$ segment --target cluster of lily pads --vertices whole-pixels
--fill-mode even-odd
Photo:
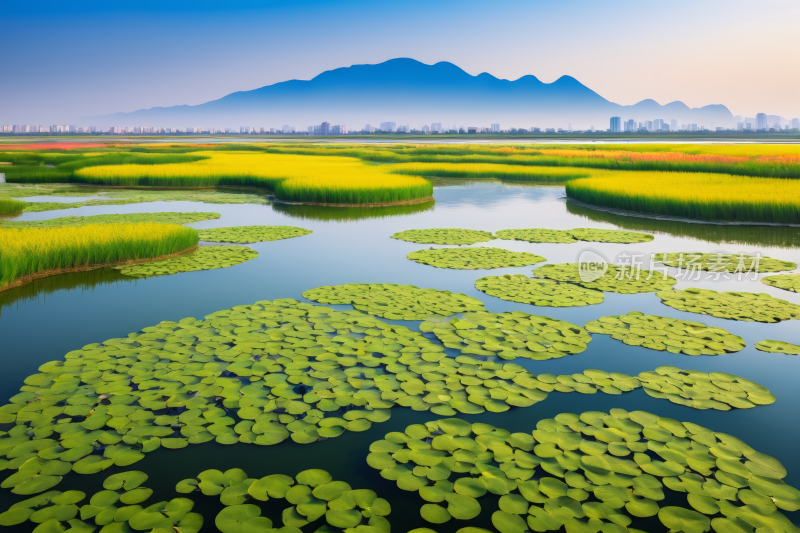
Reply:
[[[636,311],[631,311],[624,315],[602,317],[584,325],[589,333],[606,334],[629,345],[640,346],[652,349],[696,356],[701,355],[718,355],[740,351],[746,346],[745,341],[739,336],[734,335],[721,328],[710,327],[702,323],[646,314]]]
[[[110,475],[103,483],[104,489],[92,495],[88,502],[78,506],[88,497],[83,491],[71,490],[63,492],[52,490],[16,503],[8,510],[0,515],[0,525],[7,527],[22,524],[28,521],[38,525],[33,531],[40,533],[60,533],[66,531],[74,533],[90,533],[99,527],[106,533],[123,533],[133,531],[179,531],[183,533],[198,533],[204,524],[202,515],[191,512],[195,502],[186,498],[177,498],[142,506],[152,495],[152,489],[140,486],[148,479],[148,475],[138,470]]]
[[[795,263],[763,256],[756,256],[743,253],[737,254],[676,252],[678,253],[661,253],[653,254],[653,260],[669,266],[687,270],[698,270],[729,273],[768,272],[775,272],[793,270],[798,267]]]
[[[773,353],[783,353],[789,355],[800,355],[800,346],[783,341],[765,339],[759,342],[754,345],[757,350]]]
[[[549,391],[616,394],[639,387],[638,378],[594,370],[570,376],[534,375],[519,365],[485,360],[465,355],[446,357],[444,347],[403,326],[392,326],[358,311],[341,311],[287,299],[261,302],[214,313],[201,320],[189,318],[176,322],[164,322],[123,338],[111,339],[67,353],[64,360],[45,363],[0,410],[0,424],[14,424],[10,431],[0,433],[0,460],[5,468],[18,471],[0,485],[17,494],[33,494],[53,488],[68,471],[89,475],[113,466],[130,466],[158,447],[176,449],[213,440],[221,444],[247,443],[267,446],[289,439],[303,444],[337,436],[347,431],[363,431],[388,419],[395,404],[444,416],[506,411],[511,407],[526,407],[545,399]],[[583,351],[589,338],[584,329],[565,322],[515,312],[502,314],[476,313],[446,323],[424,322],[422,330],[431,330],[448,345],[457,339],[476,355],[497,355],[508,358],[525,352],[542,359]]]
[[[420,331],[433,333],[447,348],[460,350],[464,354],[495,357],[507,360],[512,360],[518,357],[539,360],[559,358],[569,354],[576,354],[584,351],[591,338],[584,328],[565,321],[515,311],[496,314],[487,312],[465,313],[461,318],[441,319],[428,319],[420,325]]]
[[[258,257],[258,252],[248,247],[242,246],[201,246],[197,250],[165,260],[124,265],[113,267],[123,274],[134,277],[149,277],[230,267],[254,259]]]
[[[536,243],[572,243],[580,241],[611,243],[623,243],[627,244],[649,242],[654,239],[654,235],[627,231],[590,228],[577,228],[569,230],[563,230],[536,228],[528,229],[501,230],[496,233],[497,239],[518,240]]]
[[[407,230],[393,234],[390,238],[417,243],[425,243],[445,245],[468,245],[477,243],[492,241],[495,237],[491,232],[453,228],[432,228],[428,229],[423,229]]]
[[[760,281],[766,285],[793,292],[800,292],[800,274],[786,274],[782,275],[778,275],[763,277]]]
[[[417,492],[424,502],[419,512],[423,519],[433,524],[470,520],[478,516],[487,494],[499,496],[499,509],[492,514],[492,524],[501,533],[516,533],[554,531],[637,532],[630,527],[636,519],[655,517],[669,530],[689,533],[750,531],[794,532],[798,530],[782,512],[800,510],[800,491],[784,483],[787,472],[778,460],[753,449],[738,438],[688,422],[683,423],[646,412],[613,409],[608,413],[593,411],[580,414],[564,413],[539,421],[532,433],[515,433],[483,423],[472,423],[453,418],[408,426],[404,432],[392,432],[371,445],[367,463],[403,490]]]
[[[574,283],[588,289],[625,294],[634,294],[660,291],[670,288],[677,283],[676,279],[670,276],[636,267],[622,266],[607,263],[605,272],[581,272],[581,265],[577,263],[562,263],[560,264],[547,264],[533,270],[534,276],[564,282]]]
[[[390,524],[386,517],[392,512],[389,502],[377,496],[374,491],[367,489],[353,489],[344,481],[334,481],[328,472],[318,469],[304,470],[294,478],[280,474],[269,475],[259,479],[249,478],[243,470],[236,468],[222,472],[218,470],[206,470],[194,478],[181,481],[176,486],[177,492],[189,494],[199,492],[206,496],[219,496],[220,503],[226,507],[216,515],[215,524],[221,533],[238,533],[280,531],[284,533],[298,533],[301,527],[324,518],[325,524],[317,529],[320,533],[332,533],[345,530],[355,533],[390,533]],[[270,501],[270,507],[284,498],[288,505],[281,513],[282,528],[275,528],[272,519],[262,515],[260,503]]]
[[[770,323],[793,319],[800,319],[800,306],[781,299],[775,298],[768,294],[730,291],[720,292],[708,289],[688,288],[684,290],[668,290],[655,293],[664,304],[679,310],[729,319],[743,321],[752,321]]]
[[[481,301],[463,294],[433,289],[423,289],[410,285],[384,284],[345,284],[341,285],[320,287],[301,293],[304,298],[324,304],[352,304],[354,308],[373,315],[395,320],[421,320],[434,315],[451,315],[462,312],[483,311],[485,307]]]
[[[502,276],[489,276],[478,279],[475,283],[475,287],[482,292],[504,300],[530,304],[538,306],[563,307],[583,306],[598,304],[604,301],[603,292],[584,288],[575,284],[547,279],[529,278],[522,274],[511,275],[507,274]]]
[[[393,234],[391,238],[418,243],[427,243],[445,245],[466,245],[489,241],[494,239],[517,240],[535,243],[571,243],[582,241],[613,243],[638,243],[649,242],[654,239],[653,235],[626,231],[589,228],[577,228],[569,230],[564,230],[537,228],[500,230],[494,234],[484,231],[453,228],[434,228],[409,230]]]
[[[246,243],[251,243],[280,240],[308,235],[313,232],[303,228],[288,226],[235,226],[233,227],[223,227],[198,230],[200,240],[211,242]]]
[[[407,258],[418,263],[433,266],[439,268],[445,268],[466,270],[517,267],[532,265],[547,260],[536,254],[524,252],[516,252],[500,248],[488,247],[478,247],[474,248],[450,248],[423,250],[408,253]]]

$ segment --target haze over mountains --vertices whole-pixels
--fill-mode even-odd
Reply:
[[[472,76],[453,64],[445,62],[427,65],[412,59],[398,58],[374,65],[358,65],[326,71],[308,81],[290,80],[248,91],[235,92],[217,100],[194,106],[161,107],[89,118],[99,126],[227,127],[252,126],[280,127],[290,124],[302,132],[310,125],[328,121],[334,124],[346,124],[353,130],[359,130],[369,123],[376,126],[385,120],[415,126],[439,121],[445,125],[488,126],[492,123],[500,123],[503,129],[514,127],[567,128],[569,123],[575,129],[608,129],[611,116],[640,121],[659,119],[709,126],[735,127],[734,118],[725,105],[710,105],[692,109],[679,101],[661,105],[650,99],[628,106],[610,102],[572,77],[563,76],[552,83],[543,83],[531,74],[513,81],[496,78],[486,73]]]

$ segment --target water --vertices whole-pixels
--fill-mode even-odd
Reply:
[[[101,199],[105,199],[101,196],[96,195],[92,196],[71,196],[67,197],[61,196],[36,196],[24,197],[23,200],[27,202],[45,202],[68,203],[75,203]]]
[[[773,227],[716,226],[623,217],[566,204],[563,187],[506,184],[490,181],[436,180],[435,204],[389,208],[327,208],[284,205],[244,205],[161,202],[116,206],[96,206],[26,214],[16,220],[39,220],[63,216],[162,211],[218,211],[222,218],[194,224],[198,228],[240,225],[294,225],[314,230],[306,237],[248,245],[260,253],[257,259],[234,267],[141,280],[130,279],[110,269],[50,277],[0,294],[0,335],[4,367],[0,377],[0,396],[10,397],[43,362],[62,358],[66,352],[107,338],[120,337],[162,321],[193,317],[264,299],[297,298],[307,289],[325,285],[366,282],[401,283],[465,293],[482,300],[490,312],[518,310],[583,324],[599,317],[635,310],[719,326],[743,337],[748,345],[742,352],[713,357],[690,357],[625,345],[606,336],[595,336],[584,353],[544,362],[516,360],[535,373],[569,374],[591,368],[635,374],[664,365],[704,371],[723,371],[751,379],[771,389],[778,401],[773,405],[726,412],[696,410],[648,397],[641,389],[618,396],[550,393],[548,399],[531,407],[464,418],[491,423],[515,431],[532,431],[537,420],[563,413],[617,408],[640,409],[738,436],[758,450],[780,459],[790,472],[786,482],[800,487],[800,459],[794,449],[800,437],[794,406],[800,404],[799,357],[756,351],[752,344],[768,337],[800,344],[797,322],[766,324],[731,321],[681,312],[662,304],[654,294],[622,295],[607,293],[603,304],[578,308],[539,308],[492,298],[474,289],[474,281],[483,275],[530,274],[532,267],[474,271],[438,269],[405,260],[405,254],[428,246],[391,239],[392,233],[413,228],[454,227],[491,231],[530,227],[559,228],[590,227],[647,231],[656,235],[654,242],[631,245],[591,243],[541,244],[499,240],[481,244],[540,254],[550,262],[573,262],[582,249],[590,247],[612,258],[620,252],[648,254],[662,251],[761,252],[776,258],[800,262],[799,230]],[[287,443],[270,447],[247,445],[222,446],[212,442],[175,451],[159,449],[129,468],[112,468],[96,476],[68,475],[57,489],[77,488],[93,494],[109,474],[130,469],[144,470],[151,476],[146,485],[156,491],[150,502],[173,498],[175,483],[208,468],[242,467],[252,478],[278,472],[293,475],[306,468],[322,468],[357,488],[372,488],[392,503],[391,522],[396,533],[427,525],[418,515],[421,499],[383,479],[363,462],[371,442],[406,425],[438,418],[435,414],[397,407],[390,420],[362,433],[346,433],[335,439],[304,446]],[[775,289],[754,280],[721,282],[680,280],[677,286],[764,292],[799,304],[800,295]],[[210,531],[219,505],[216,498],[197,496]],[[490,518],[497,501],[484,498],[482,515],[468,525],[491,528]],[[0,492],[0,510],[23,498],[4,490]],[[664,531],[658,520],[644,522],[638,526],[649,531]],[[451,532],[466,524],[453,522],[435,527],[440,533]],[[798,523],[798,513],[785,513]]]

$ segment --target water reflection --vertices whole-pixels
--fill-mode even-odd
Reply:
[[[96,287],[103,287],[126,282],[136,282],[135,278],[123,275],[120,271],[112,268],[102,268],[88,271],[65,273],[38,279],[20,286],[0,292],[0,311],[17,303],[24,302],[43,301],[47,295],[60,291],[70,292],[75,291],[92,291]]]
[[[427,211],[433,211],[435,204],[435,200],[426,203],[400,206],[372,207],[333,207],[285,204],[277,202],[272,204],[273,210],[279,213],[294,218],[327,222],[347,222],[394,217],[400,217],[418,214]]]
[[[705,224],[620,215],[588,208],[567,202],[565,207],[569,213],[580,216],[591,221],[611,223],[624,229],[666,234],[701,241],[723,244],[745,244],[758,245],[765,248],[788,247],[800,248],[800,229],[792,227],[756,225],[752,226]]]

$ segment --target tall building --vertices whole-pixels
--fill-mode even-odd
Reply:
[[[635,131],[636,127],[635,122],[633,119],[628,119],[624,124],[624,131],[627,132],[631,132]]]
[[[675,119],[671,119],[670,124],[671,128],[669,128],[673,131],[677,131],[678,129],[678,121]]]
[[[366,124],[366,125],[362,131],[366,132],[367,133],[374,133],[376,129],[375,127],[369,124]]]
[[[442,126],[442,123],[432,123],[430,129],[431,133],[440,133],[444,132],[444,130]]]
[[[394,122],[382,122],[384,123],[380,123],[380,130],[386,132],[394,132],[396,128],[396,123]]]
[[[610,122],[610,131],[613,133],[617,133],[622,131],[621,124],[621,118],[619,117],[611,117]]]
[[[421,131],[426,134],[429,133],[430,133],[430,127],[426,125],[422,125],[422,127]]]
[[[331,135],[331,123],[326,121],[320,125],[320,135]]]
[[[756,129],[759,130],[764,130],[768,128],[767,119],[767,115],[764,113],[758,113],[756,116]]]
[[[499,133],[500,129],[500,125],[495,123],[496,124],[491,124],[491,132],[494,133]]]
[[[793,118],[791,122],[791,126],[793,129],[797,129],[800,128],[800,118]]]
[[[287,125],[284,125],[282,130],[283,134],[294,133],[295,133],[295,127]]]

